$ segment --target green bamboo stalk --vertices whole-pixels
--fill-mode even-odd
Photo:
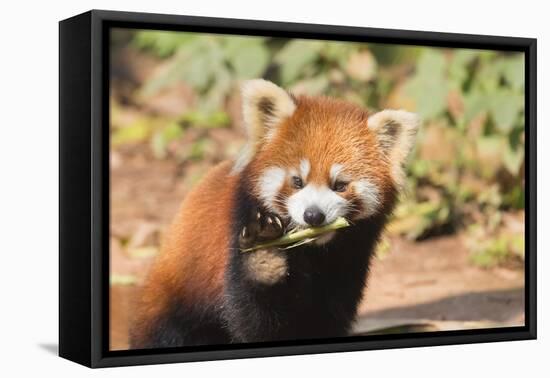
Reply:
[[[292,231],[275,240],[257,245],[246,249],[241,249],[241,252],[249,252],[265,248],[286,246],[285,250],[291,248],[304,244],[312,242],[320,236],[326,233],[350,226],[350,224],[344,217],[339,217],[333,222],[327,225],[319,227],[311,227],[300,230]]]

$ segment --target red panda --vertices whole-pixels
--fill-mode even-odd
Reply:
[[[419,121],[416,115],[402,110],[384,110],[369,116],[365,110],[356,105],[325,97],[293,96],[271,82],[259,79],[243,84],[243,118],[248,134],[248,142],[237,162],[226,161],[213,168],[185,199],[172,224],[165,234],[161,251],[146,279],[135,312],[135,319],[130,330],[130,348],[135,349],[338,337],[347,335],[353,323],[366,279],[370,259],[385,223],[395,204],[398,191],[404,179],[403,165],[412,146]],[[345,217],[354,225],[324,236],[312,243],[289,250],[270,248],[243,253],[242,248],[279,237],[290,227],[319,226],[333,222],[337,217]]]

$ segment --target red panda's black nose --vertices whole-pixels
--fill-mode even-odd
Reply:
[[[310,225],[313,226],[319,226],[324,222],[325,218],[325,214],[317,207],[311,207],[307,209],[306,209],[304,213],[304,221]]]

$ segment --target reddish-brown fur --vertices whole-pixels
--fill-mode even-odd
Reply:
[[[141,338],[154,328],[154,323],[173,306],[174,302],[194,306],[206,306],[221,302],[224,291],[224,278],[232,235],[231,215],[233,210],[235,193],[240,178],[240,174],[231,174],[232,162],[224,162],[211,170],[185,199],[173,223],[164,235],[161,253],[151,270],[144,286],[141,297],[135,312],[134,337],[138,346]],[[385,202],[393,201],[395,188],[389,173],[390,165],[377,146],[376,137],[367,126],[368,114],[360,108],[342,101],[325,98],[299,97],[297,101],[297,108],[293,115],[282,122],[272,140],[260,146],[254,158],[246,170],[252,184],[259,178],[264,169],[271,166],[298,167],[301,159],[307,157],[312,163],[308,182],[328,184],[330,167],[335,163],[343,164],[353,177],[368,177],[380,190],[383,210]],[[281,190],[281,195],[288,196],[294,191],[287,182]],[[350,200],[354,200],[354,193],[351,189],[339,194]]]
[[[176,298],[183,303],[188,303],[199,306],[216,303],[222,294],[224,274],[230,241],[230,226],[228,221],[231,216],[233,194],[237,183],[237,176],[230,176],[231,162],[223,162],[209,171],[203,180],[186,197],[171,226],[164,235],[161,253],[148,274],[135,315],[134,329],[146,330],[158,319],[165,313]]]
[[[382,202],[389,201],[393,195],[394,183],[390,175],[390,164],[377,146],[376,135],[367,127],[368,113],[358,106],[343,101],[325,97],[312,97],[302,96],[297,99],[297,108],[293,115],[278,126],[277,132],[269,143],[262,145],[250,167],[252,180],[258,180],[262,172],[270,166],[278,166],[287,168],[299,167],[301,159],[306,158],[312,162],[308,182],[328,185],[330,168],[335,163],[343,164],[352,177],[368,177],[380,190],[383,195]],[[287,181],[281,191],[281,196],[288,197],[294,190]],[[348,200],[354,200],[354,193],[350,190],[340,194]],[[285,209],[279,208],[283,213]]]

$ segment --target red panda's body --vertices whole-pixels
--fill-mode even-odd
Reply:
[[[370,118],[358,107],[334,100],[302,97],[296,100],[271,83],[258,80],[252,82],[244,94],[244,117],[248,127],[250,141],[244,158],[239,163],[225,162],[212,169],[187,197],[163,240],[162,250],[145,283],[135,314],[136,318],[131,330],[131,348],[145,348],[335,337],[346,335],[352,324],[365,282],[370,259],[385,222],[395,203],[405,152],[395,148],[410,149],[409,136],[417,126],[409,113],[379,113]],[[278,236],[288,227],[327,224],[338,216],[346,216],[354,225],[316,242],[287,251],[268,249],[242,253],[243,244]]]
[[[162,253],[152,267],[142,292],[131,337],[133,346],[146,346],[152,344],[159,346],[169,346],[178,339],[171,341],[171,328],[179,326],[171,322],[179,322],[177,313],[182,310],[184,320],[186,315],[195,312],[218,312],[223,294],[224,274],[227,263],[231,241],[231,228],[228,220],[231,219],[232,205],[237,182],[236,178],[228,175],[232,166],[227,162],[219,165],[211,170],[200,184],[196,186],[186,199],[172,224],[163,239]],[[181,323],[199,322],[198,318]],[[197,337],[209,337],[201,334]]]

